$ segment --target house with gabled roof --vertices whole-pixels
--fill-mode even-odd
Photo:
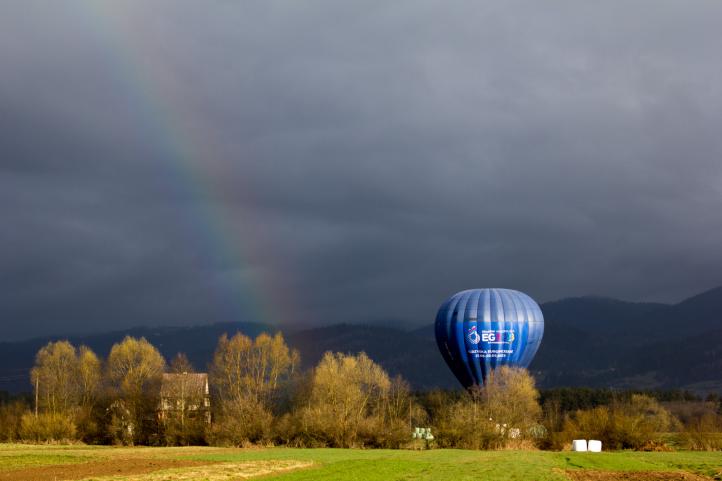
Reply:
[[[181,373],[163,373],[160,394],[159,418],[164,421],[174,417],[182,419],[202,417],[208,425],[211,421],[209,384],[207,373],[194,373],[185,372]]]

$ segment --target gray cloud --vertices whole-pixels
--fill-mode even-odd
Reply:
[[[501,4],[464,2],[199,2],[63,2],[7,1],[0,17],[0,263],[0,337],[10,339],[56,332],[100,330],[137,324],[192,324],[235,319],[287,323],[322,323],[394,318],[429,322],[443,298],[462,288],[487,286],[516,287],[541,300],[592,293],[634,300],[674,301],[722,283],[722,161],[722,67],[717,52],[722,36],[717,24],[722,5],[715,1],[553,2],[512,1]]]

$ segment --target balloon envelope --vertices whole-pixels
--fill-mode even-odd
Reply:
[[[443,303],[438,312],[435,325],[436,341],[442,355],[454,374],[464,387],[468,388],[475,385],[482,385],[492,370],[503,365],[528,367],[537,351],[542,339],[544,328],[543,316],[539,305],[527,295],[516,290],[491,288],[466,290],[453,295]]]

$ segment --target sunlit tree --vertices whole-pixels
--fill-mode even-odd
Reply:
[[[45,411],[53,414],[68,413],[78,405],[79,399],[79,364],[76,349],[69,341],[50,342],[39,350],[36,356],[35,365],[31,371],[31,380],[34,386],[40,408]]]
[[[355,446],[359,437],[359,433],[369,419],[380,416],[392,384],[387,373],[364,353],[353,355],[327,352],[314,371],[311,379],[310,394],[305,407],[302,410],[302,421],[306,435],[316,439],[320,442],[336,446]]]
[[[216,410],[219,420],[215,427],[215,435],[232,444],[241,444],[248,441],[259,441],[268,437],[272,421],[272,414],[281,386],[291,378],[299,362],[299,356],[297,351],[289,349],[280,333],[273,336],[263,333],[253,340],[242,334],[238,333],[230,338],[226,334],[220,337],[211,369],[211,382],[217,394],[217,403]]]
[[[143,337],[139,339],[128,336],[121,342],[112,346],[107,363],[107,374],[112,386],[117,393],[119,399],[130,414],[133,424],[130,428],[134,441],[143,441],[149,433],[143,431],[144,420],[154,419],[158,403],[161,377],[165,368],[165,360],[159,351]]]

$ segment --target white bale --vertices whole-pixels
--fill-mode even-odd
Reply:
[[[593,452],[601,452],[602,450],[602,445],[601,441],[597,440],[589,440],[588,443],[588,451]]]
[[[587,450],[587,441],[585,440],[573,440],[572,443],[572,451],[581,452],[586,452]]]

